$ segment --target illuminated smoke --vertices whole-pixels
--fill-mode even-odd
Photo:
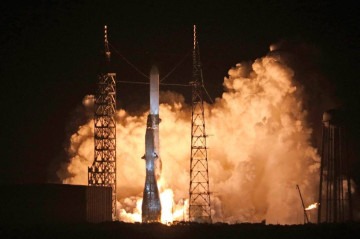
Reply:
[[[265,219],[267,223],[293,224],[303,222],[303,210],[296,186],[300,186],[305,202],[312,202],[316,199],[319,161],[318,153],[310,144],[311,130],[305,122],[306,116],[300,92],[295,86],[294,73],[276,53],[273,52],[267,56],[257,60],[251,64],[247,63],[238,64],[229,70],[229,76],[224,79],[225,93],[211,105],[205,105],[205,112],[207,133],[212,136],[208,138],[208,147],[210,186],[212,202],[213,220],[232,223],[239,222],[259,222]],[[162,223],[187,219],[187,213],[182,210],[188,207],[189,166],[190,152],[190,114],[189,107],[185,105],[183,97],[175,93],[163,92],[159,98],[164,102],[160,106],[160,116],[162,120],[160,126],[160,150],[163,166],[160,188],[163,213]],[[144,144],[147,112],[137,116],[130,116],[125,110],[118,110],[117,116],[117,194],[119,219],[126,222],[141,221],[141,200],[145,179],[145,162],[141,159],[145,151]],[[87,185],[87,167],[92,164],[94,147],[93,142],[93,121],[91,120],[86,124],[80,127],[77,133],[72,136],[68,151],[70,158],[68,163],[63,164],[58,174],[64,183]]]

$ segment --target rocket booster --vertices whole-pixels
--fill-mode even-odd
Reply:
[[[145,137],[145,156],[144,156],[146,163],[146,174],[145,185],[143,194],[142,211],[142,222],[159,222],[161,218],[161,208],[159,192],[157,184],[157,180],[159,179],[161,171],[161,160],[159,154],[159,121],[160,123],[159,114],[159,74],[157,68],[153,66],[151,70],[150,77],[150,112],[147,119],[147,125]]]

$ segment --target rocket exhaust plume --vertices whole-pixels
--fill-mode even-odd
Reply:
[[[213,191],[212,200],[212,222],[260,222],[265,219],[267,224],[294,224],[303,223],[303,211],[295,185],[300,184],[305,202],[315,202],[318,192],[319,157],[315,148],[310,145],[311,129],[306,121],[307,113],[303,103],[304,99],[301,84],[293,77],[300,72],[289,68],[286,58],[282,58],[283,51],[272,51],[271,53],[254,61],[233,65],[222,83],[225,89],[221,97],[217,98],[214,104],[203,104],[207,123],[207,131],[213,136],[208,138],[208,152],[211,157],[208,168],[211,172],[210,182]],[[161,221],[188,220],[188,197],[190,146],[190,130],[191,108],[185,104],[184,97],[174,92],[161,92],[160,96],[162,104],[158,105],[158,84],[149,85],[156,96],[150,98],[150,112],[144,112],[138,115],[131,115],[123,109],[118,110],[116,119],[117,141],[117,163],[122,166],[117,168],[117,211],[120,221],[138,222],[149,220],[159,221],[161,210]],[[79,130],[70,137],[68,150],[69,158],[58,171],[58,176],[65,183],[87,185],[87,167],[92,164],[94,149],[93,120],[89,118],[88,123],[79,126]],[[167,139],[161,143],[161,158],[166,160],[161,173],[161,165],[159,156],[158,137]],[[146,164],[152,161],[154,168],[144,170],[144,161],[138,159],[145,154]],[[144,145],[144,128],[147,128],[146,139],[155,146]],[[161,124],[161,132],[158,131],[159,110],[164,120]],[[154,69],[151,79],[158,83],[158,72]],[[144,178],[149,182],[150,175],[153,181],[145,185],[154,187],[144,190]],[[146,193],[155,191],[154,198],[146,197]],[[154,204],[156,209],[153,215],[149,211]]]
[[[157,69],[154,65],[151,70],[150,77],[150,112],[147,119],[147,124],[145,138],[145,153],[144,158],[146,162],[146,174],[145,185],[143,193],[142,210],[142,222],[159,222],[161,218],[161,207],[158,187],[157,182],[160,177],[160,169],[161,161],[159,151],[159,121],[160,123],[159,115],[159,74]]]

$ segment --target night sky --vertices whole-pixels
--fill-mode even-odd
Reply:
[[[229,69],[237,63],[254,60],[267,54],[270,45],[276,43],[281,45],[281,50],[288,52],[292,57],[294,66],[307,81],[302,82],[309,93],[306,104],[310,110],[309,122],[315,126],[321,124],[321,119],[316,119],[327,107],[344,106],[354,148],[359,148],[360,89],[359,80],[359,12],[355,3],[340,1],[335,4],[328,1],[263,1],[221,1],[215,4],[208,1],[194,1],[190,4],[183,1],[170,1],[166,3],[153,1],[75,1],[2,1],[0,13],[1,35],[0,47],[1,111],[1,183],[30,183],[54,180],[56,167],[66,158],[65,148],[69,137],[83,121],[81,103],[84,96],[95,93],[97,78],[103,45],[103,25],[109,25],[109,42],[142,72],[148,74],[153,63],[160,69],[160,78],[173,69],[192,49],[192,25],[197,23],[205,84],[212,98],[220,97],[223,90],[222,82]],[[148,86],[123,84],[118,84],[118,108],[124,108],[134,113],[145,110],[144,106],[148,103]],[[135,81],[148,80],[129,65],[112,49],[112,57],[118,80]],[[191,56],[188,56],[165,82],[186,84],[191,78]],[[161,90],[172,90],[182,93],[188,103],[191,89],[184,87],[169,87],[162,86]],[[354,178],[359,182],[359,160],[354,160]],[[314,138],[314,145],[319,143]]]

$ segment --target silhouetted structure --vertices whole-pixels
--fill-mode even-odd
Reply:
[[[349,172],[349,159],[347,149],[346,128],[344,125],[344,115],[338,110],[328,110],[323,115],[323,127],[321,160],[320,177],[319,197],[318,222],[335,223],[350,221],[352,220],[351,182]]]
[[[297,185],[296,185],[299,195],[301,201],[304,214],[304,224],[309,223],[309,219],[307,214],[304,202],[301,192],[300,187]]]
[[[83,223],[87,222],[96,223],[110,221],[112,220],[111,208],[112,202],[111,187],[101,187],[77,185],[55,184],[17,184],[15,185],[0,185],[0,189],[2,193],[0,200],[0,224],[33,224],[56,223]]]
[[[96,186],[110,186],[112,189],[112,209],[113,221],[116,217],[116,124],[115,120],[116,106],[116,73],[111,73],[110,62],[110,54],[107,36],[107,28],[105,25],[105,37],[104,41],[105,43],[104,47],[105,51],[105,62],[103,72],[99,75],[98,90],[96,97],[95,95],[94,130],[94,161],[92,166],[88,168],[88,184]]]

